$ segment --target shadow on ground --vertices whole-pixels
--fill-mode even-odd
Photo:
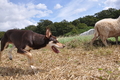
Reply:
[[[101,40],[99,39],[100,40],[95,40],[93,44],[93,46],[97,47],[98,45],[98,47],[101,46],[105,46]],[[107,40],[107,44],[110,45],[116,45],[116,41]],[[120,45],[120,41],[118,41],[119,46]]]
[[[2,77],[7,76],[14,76],[18,75],[16,76],[29,75],[34,75],[35,73],[42,72],[40,73],[47,72],[45,70],[41,69],[36,69],[35,72],[31,69],[24,70],[24,69],[19,68],[5,67],[0,67],[0,76],[4,76]]]
[[[98,40],[96,40],[94,41],[92,46],[91,47],[90,42],[86,42],[84,43],[84,47],[82,47],[86,50],[90,50],[101,47],[106,47],[100,39]],[[107,44],[110,46],[115,45],[117,46],[116,41],[107,40]],[[120,41],[118,41],[118,45],[120,45]]]

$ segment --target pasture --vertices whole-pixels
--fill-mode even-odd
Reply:
[[[100,41],[95,42],[93,46],[91,48],[89,43],[92,38],[92,36],[71,36],[69,37],[59,37],[59,41],[65,44],[67,46],[63,49],[60,49],[61,52],[58,54],[54,53],[52,50],[44,48],[42,49],[37,50],[33,50],[30,52],[34,55],[33,56],[35,62],[34,65],[39,68],[38,69],[35,73],[28,68],[27,58],[25,56],[16,53],[16,49],[14,50],[13,51],[13,61],[9,60],[7,52],[9,48],[5,50],[2,56],[2,62],[0,62],[0,80],[120,80],[120,70],[118,69],[120,66],[120,45],[117,45],[109,44],[109,47],[104,47],[103,44],[102,45]],[[94,45],[96,44],[100,44],[98,46]],[[112,38],[109,40],[114,41]]]

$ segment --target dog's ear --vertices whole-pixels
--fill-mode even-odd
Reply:
[[[46,37],[49,38],[52,34],[49,28],[47,28],[46,31]]]

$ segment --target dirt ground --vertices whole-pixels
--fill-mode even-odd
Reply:
[[[13,52],[13,61],[9,60],[7,53],[8,50],[6,49],[3,54],[2,57],[2,62],[0,62],[0,80],[120,80],[120,70],[118,69],[120,66],[120,52],[119,48],[115,46],[110,46],[112,47],[106,48],[107,47],[95,48],[90,50],[86,50],[86,49],[81,47],[79,48],[67,49],[67,48],[59,50],[62,52],[58,54],[57,54],[50,50],[43,49],[31,51],[32,55],[33,53],[34,61],[34,65],[39,68],[33,72],[29,67],[27,62],[27,58],[25,56],[16,53],[16,48]]]

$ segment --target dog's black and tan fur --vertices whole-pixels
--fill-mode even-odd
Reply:
[[[31,49],[39,49],[44,47],[48,44],[50,44],[50,45],[54,52],[58,53],[60,51],[56,48],[64,48],[64,45],[58,42],[55,36],[52,35],[50,30],[48,27],[46,30],[46,35],[39,34],[29,30],[19,30],[15,29],[9,30],[6,32],[1,40],[1,48],[0,55],[0,59],[1,61],[1,56],[4,49],[7,48],[7,47],[9,43],[14,45],[17,49],[17,53],[23,54],[23,55],[27,56],[29,64],[31,68],[35,68],[33,65],[33,61],[32,54],[30,52]],[[11,59],[12,59],[11,54],[9,54],[10,58]]]

